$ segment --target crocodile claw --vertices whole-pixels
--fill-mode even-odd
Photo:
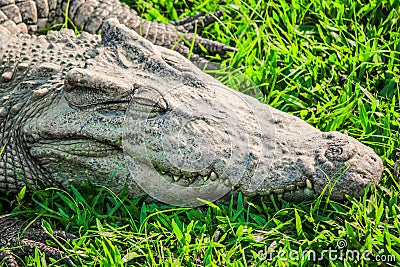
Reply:
[[[224,54],[227,52],[232,52],[237,51],[237,49],[221,43],[203,38],[196,34],[200,34],[205,27],[217,21],[219,17],[223,16],[225,10],[221,10],[211,14],[207,14],[203,12],[198,13],[192,16],[187,17],[177,21],[169,23],[175,28],[177,34],[184,38],[186,42],[190,44],[193,43],[194,45],[194,50],[197,54],[202,52],[201,45],[207,50],[207,52],[213,55],[218,54]]]
[[[167,24],[144,21],[139,27],[135,27],[136,25],[131,25],[132,28],[142,36],[153,43],[176,51],[188,58],[198,66],[203,66],[209,62],[200,56],[205,50],[211,55],[222,54],[232,51],[237,51],[237,49],[216,41],[209,40],[198,35],[202,31],[204,27],[216,21],[218,16],[219,17],[223,15],[224,11],[219,11],[212,14],[207,14],[201,13]]]
[[[1,217],[0,218],[0,249],[2,250],[0,253],[0,261],[5,260],[6,266],[13,267],[18,267],[17,258],[28,255],[33,254],[36,248],[47,256],[58,260],[62,260],[69,266],[73,266],[72,262],[64,252],[57,248],[52,247],[46,244],[47,240],[55,239],[63,243],[69,240],[77,239],[77,237],[63,231],[54,231],[51,237],[47,232],[43,230],[42,225],[40,221],[36,221],[30,225],[23,221],[10,218],[10,216],[6,215]]]
[[[176,26],[180,26],[179,30],[183,32],[192,32],[201,33],[204,28],[213,23],[217,21],[217,19],[223,16],[224,12],[224,10],[220,10],[211,14],[207,14],[204,12],[200,12],[192,16],[186,17],[180,20],[171,22],[170,24]]]

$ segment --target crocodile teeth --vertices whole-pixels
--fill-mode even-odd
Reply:
[[[292,184],[294,185],[290,185],[286,186],[286,190],[290,191],[294,191],[296,189],[296,185]]]
[[[306,181],[306,185],[308,189],[312,190],[313,188],[312,182],[308,179]]]
[[[204,169],[202,170],[201,170],[197,173],[202,176],[207,176],[209,174],[209,170],[208,169]]]
[[[217,180],[218,177],[216,173],[215,172],[211,172],[210,175],[210,179],[213,181]]]
[[[230,181],[228,180],[230,179],[225,179],[224,181],[224,185],[228,187],[232,186],[231,185]]]
[[[189,183],[192,184],[196,179],[196,177],[189,177],[188,180],[189,178]]]
[[[305,182],[303,181],[298,182],[296,183],[299,188],[303,188],[305,186]]]
[[[173,179],[175,182],[179,181],[181,177],[176,175],[175,176],[174,174]]]
[[[284,193],[284,189],[274,189],[273,192],[274,193],[278,195],[279,195]]]
[[[209,176],[203,176],[203,181],[206,182],[209,178]]]

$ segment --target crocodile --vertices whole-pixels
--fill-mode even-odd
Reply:
[[[215,22],[224,13],[223,9],[212,14],[199,13],[168,24],[148,21],[143,19],[133,10],[127,5],[117,0],[0,0],[0,34],[4,36],[8,34],[39,34],[57,25],[64,25],[65,21],[72,22],[76,30],[91,33],[98,33],[101,29],[103,22],[109,18],[116,18],[121,22],[155,44],[172,49],[190,58],[192,62],[202,65],[208,63],[197,54],[205,50],[212,55],[225,53],[229,51],[236,51],[236,49],[227,45],[214,41],[203,38],[199,35],[205,27]]]
[[[104,184],[117,193],[124,188],[132,198],[148,193],[135,175],[143,170],[151,170],[151,175],[158,175],[164,186],[158,186],[152,196],[161,198],[169,188],[195,188],[200,195],[214,190],[226,193],[241,191],[245,195],[257,198],[274,194],[277,198],[292,201],[301,201],[324,193],[337,200],[345,199],[346,195],[357,197],[362,196],[368,184],[377,185],[383,172],[383,162],[374,151],[350,136],[337,132],[322,132],[297,117],[280,111],[227,87],[199,69],[183,55],[153,43],[136,32],[131,25],[110,17],[101,22],[101,36],[86,32],[76,35],[70,30],[51,32],[47,36],[21,33],[18,36],[3,25],[0,41],[0,97],[1,153],[0,193],[17,192],[22,188],[67,187],[72,184]],[[17,232],[21,225],[0,217],[0,246],[5,247],[42,248],[45,253],[62,258],[62,253],[47,247],[42,238],[31,236],[29,231],[20,238]],[[16,266],[15,257],[7,250],[1,254],[10,266]],[[180,23],[191,23],[187,20]]]
[[[34,254],[35,249],[37,248],[51,258],[64,261],[69,266],[73,266],[72,262],[63,252],[56,248],[50,246],[45,243],[48,241],[54,241],[55,238],[59,242],[64,243],[70,240],[77,239],[77,237],[64,231],[53,231],[52,236],[42,229],[42,225],[40,221],[35,221],[29,224],[28,222],[14,219],[6,215],[4,216],[0,216],[1,227],[0,242],[0,248],[15,248],[13,249],[0,251],[0,260],[4,258],[6,266],[13,267],[18,267],[19,265],[16,259],[16,256],[20,257],[22,256]],[[20,232],[24,232],[22,236],[18,236]],[[24,249],[20,249],[22,245]]]

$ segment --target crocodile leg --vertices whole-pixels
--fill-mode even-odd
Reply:
[[[212,14],[206,14],[205,12],[201,12],[196,14],[192,16],[187,17],[180,20],[171,22],[170,24],[176,26],[181,26],[180,30],[183,32],[194,32],[201,33],[204,28],[209,25],[215,22],[216,22],[217,18],[222,17],[224,13],[223,9]]]
[[[221,10],[211,14],[207,14],[203,12],[201,12],[192,16],[184,18],[180,20],[169,23],[174,26],[179,32],[186,33],[195,33],[200,34],[205,27],[217,21],[217,19],[223,16],[224,12],[225,11]],[[209,53],[213,55],[218,54],[224,54],[231,51],[238,51],[234,48],[217,42],[208,40],[196,35],[187,35],[187,41],[194,43],[195,47],[194,48],[197,53],[200,53],[201,51],[199,44],[203,45]],[[192,41],[196,38],[195,42]]]
[[[33,223],[26,228],[26,222],[13,219],[8,216],[4,216],[0,218],[0,248],[10,248],[0,252],[0,261],[4,259],[7,266],[11,267],[18,266],[17,258],[33,254],[36,248],[47,256],[58,260],[62,260],[70,266],[72,266],[72,262],[62,251],[57,248],[52,247],[46,244],[46,241],[53,238],[45,232],[41,226],[41,222],[37,221]],[[68,240],[77,239],[74,235],[61,231],[54,231],[54,237],[60,242],[64,243]]]
[[[109,18],[118,18],[121,23],[124,24],[155,44],[171,49],[175,50],[189,58],[190,53],[187,46],[194,45],[193,53],[202,53],[201,47],[203,47],[211,54],[223,54],[229,51],[235,51],[235,49],[224,44],[203,38],[198,35],[204,27],[216,21],[216,18],[223,15],[223,11],[216,12],[213,14],[206,14],[202,13],[168,24],[147,21],[139,17],[134,10],[130,9],[125,3],[122,3],[118,0],[63,0],[59,1],[55,0],[24,0],[20,1],[10,0],[0,0],[0,33],[4,34],[8,30],[10,34],[27,33],[33,34],[38,33],[42,33],[44,29],[64,22],[66,18],[66,11],[71,22],[75,25],[77,29],[91,33],[99,33],[104,21]],[[190,58],[194,61],[203,61],[197,54],[193,54]]]
[[[9,251],[11,250],[6,250],[0,253],[0,260],[3,260],[4,258],[6,266],[11,267],[18,267],[19,265],[17,261],[15,256]]]

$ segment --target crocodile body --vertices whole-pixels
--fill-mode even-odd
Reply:
[[[62,260],[70,266],[73,266],[72,262],[59,249],[46,245],[46,241],[55,240],[63,242],[77,238],[75,236],[63,231],[54,231],[52,236],[44,231],[40,222],[41,221],[36,221],[29,225],[28,223],[20,220],[16,220],[7,216],[0,216],[1,227],[0,242],[0,248],[11,248],[15,247],[17,249],[0,251],[0,259],[6,258],[5,259],[6,266],[13,267],[19,266],[15,256],[22,257],[28,254],[34,254],[35,249],[38,248],[48,256],[58,260]],[[21,236],[20,233],[24,233]]]
[[[231,47],[217,42],[205,39],[194,33],[200,33],[205,26],[215,22],[217,18],[223,15],[223,11],[219,11],[213,14],[198,13],[197,15],[167,24],[147,21],[139,17],[134,10],[130,9],[126,4],[122,3],[118,0],[0,0],[0,35],[4,36],[11,34],[34,34],[41,33],[55,25],[63,24],[66,18],[73,23],[77,30],[92,33],[97,33],[100,31],[104,21],[109,18],[116,18],[123,24],[134,30],[141,35],[155,44],[175,50],[182,54],[186,57],[190,56],[193,63],[204,64],[204,60],[195,53],[201,52],[201,47],[205,48],[210,54],[216,54],[236,50]],[[193,54],[185,44],[193,44]]]
[[[46,36],[23,35],[18,37],[10,36],[2,40],[1,102],[0,116],[2,133],[1,146],[7,145],[2,155],[0,187],[2,191],[16,191],[27,183],[35,187],[42,187],[58,185],[80,184],[88,180],[94,183],[101,183],[124,162],[122,142],[123,133],[131,134],[131,130],[123,127],[124,116],[130,102],[143,106],[164,102],[157,118],[149,121],[149,130],[134,133],[137,139],[148,143],[148,156],[160,172],[186,178],[215,175],[230,178],[242,173],[242,181],[237,185],[238,189],[250,194],[288,193],[288,199],[298,189],[305,188],[307,180],[311,181],[316,192],[320,194],[331,176],[347,164],[351,165],[332,191],[332,198],[341,199],[347,194],[359,197],[368,183],[377,184],[382,171],[382,162],[372,150],[350,137],[336,132],[323,133],[297,118],[267,106],[246,95],[239,95],[246,103],[241,104],[236,92],[228,88],[222,88],[221,84],[202,72],[178,53],[152,44],[121,24],[111,20],[109,25],[104,28],[102,37],[85,33],[78,35],[69,30],[53,32]],[[180,153],[178,141],[189,139],[191,134],[204,139],[203,151],[213,151],[217,157],[207,167],[195,166],[193,171],[180,169],[162,154],[161,148],[167,137],[172,146],[168,151],[172,158]],[[134,182],[127,169],[120,168],[109,185],[113,190],[119,190],[128,184],[131,197],[140,195],[142,191]],[[194,131],[176,138],[180,129],[179,122],[183,118],[193,119],[193,127],[202,133],[209,132],[209,137]],[[172,120],[168,115],[170,110],[191,99],[196,100],[187,104],[186,114]],[[228,166],[229,157],[233,156],[230,142],[238,141],[235,161]],[[229,109],[236,114],[237,119],[229,121],[225,109]],[[250,138],[246,149],[240,150],[241,138]],[[209,113],[209,119],[203,111],[197,115],[193,112],[197,106]],[[245,121],[248,137],[239,131]],[[249,190],[253,183],[258,183],[256,190]],[[210,147],[206,143],[219,143],[216,147]],[[231,141],[224,140],[222,134],[227,134]],[[158,136],[165,130],[164,141]],[[167,92],[170,88],[179,88],[175,91]],[[227,128],[222,132],[221,125]]]
[[[132,177],[124,152],[135,159],[133,168],[140,171],[151,165],[152,172],[167,181],[166,186],[195,187],[199,190],[221,187],[241,191],[246,195],[257,197],[272,194],[291,201],[299,201],[325,192],[335,199],[343,199],[347,195],[358,197],[362,195],[366,186],[379,183],[383,168],[382,160],[371,149],[349,136],[336,132],[323,133],[300,119],[260,103],[255,99],[226,87],[199,69],[183,56],[178,53],[154,44],[140,36],[127,21],[120,23],[115,18],[102,21],[102,36],[85,33],[76,36],[70,29],[41,36],[23,34],[18,36],[9,29],[10,19],[2,23],[2,34],[0,38],[0,115],[1,137],[0,147],[4,147],[0,162],[0,192],[16,192],[24,186],[36,188],[86,183],[105,184],[116,192],[127,186],[130,197],[146,194]],[[0,245],[10,247],[20,243],[17,234],[12,237],[0,234]],[[38,27],[22,19],[30,32],[38,31]],[[159,187],[158,195],[168,188]],[[47,20],[53,17],[49,9]],[[8,0],[0,0],[1,6]],[[180,22],[186,25],[191,20]],[[11,266],[13,257],[8,257]],[[80,7],[85,10],[89,4]]]

